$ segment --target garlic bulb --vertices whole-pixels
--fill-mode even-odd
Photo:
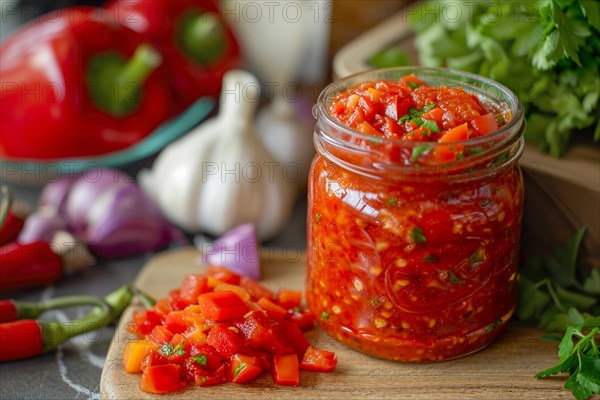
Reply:
[[[259,84],[256,78],[245,71],[233,70],[224,75],[221,97],[220,112],[215,118],[208,120],[182,138],[170,145],[162,151],[150,171],[142,171],[139,177],[141,186],[159,205],[164,214],[172,222],[190,232],[202,232],[219,235],[240,224],[249,222],[255,224],[259,238],[264,239],[271,237],[281,229],[290,215],[296,194],[294,183],[286,177],[284,166],[273,158],[255,132],[253,119],[260,96]]]
[[[279,163],[285,166],[289,179],[296,181],[301,191],[306,191],[309,170],[314,154],[313,137],[314,125],[299,117],[296,105],[287,101],[279,95],[270,106],[263,109],[259,112],[257,120],[257,130],[266,147]]]

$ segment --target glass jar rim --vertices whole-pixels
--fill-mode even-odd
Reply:
[[[517,132],[523,118],[523,107],[517,96],[505,86],[491,79],[472,73],[446,68],[408,66],[410,67],[395,67],[375,69],[359,72],[337,80],[331,83],[322,90],[313,111],[314,117],[318,119],[323,118],[337,129],[344,133],[349,134],[359,139],[370,140],[376,139],[379,143],[388,143],[401,146],[405,145],[416,146],[425,145],[433,147],[446,145],[449,143],[442,143],[427,141],[409,141],[371,135],[354,130],[334,119],[329,113],[327,109],[329,105],[327,101],[332,95],[340,92],[339,88],[348,88],[354,85],[370,81],[359,78],[381,74],[399,72],[408,72],[402,76],[417,72],[428,72],[434,74],[446,73],[454,75],[458,78],[468,79],[499,90],[515,105],[514,110],[511,106],[511,119],[496,132],[481,137],[469,139],[457,143],[472,146],[481,145],[495,139],[503,137],[509,131],[513,130]]]

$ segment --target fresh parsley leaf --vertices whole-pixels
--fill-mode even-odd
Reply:
[[[410,235],[413,242],[418,243],[426,243],[427,239],[422,229],[418,227],[415,227],[410,230]]]
[[[164,355],[168,357],[169,356],[171,356],[174,351],[174,347],[172,344],[168,343],[166,343],[159,348],[159,351]]]
[[[323,311],[320,318],[321,321],[324,321],[329,318],[329,313],[327,311]]]
[[[425,106],[424,107],[420,113],[421,113],[421,115],[431,110],[436,107],[436,105],[435,103],[431,103]]]
[[[315,217],[315,221],[318,222],[320,222],[322,217],[321,216],[319,213],[316,213]]]
[[[411,61],[409,56],[398,46],[393,46],[375,54],[368,59],[367,62],[370,66],[377,68],[382,68],[402,66],[406,66],[411,65]]]
[[[441,131],[436,122],[437,121],[431,120],[422,120],[424,121],[422,125],[420,126],[422,126],[429,129],[432,133],[437,133],[441,132]]]
[[[600,2],[596,0],[534,0],[518,3],[501,0],[490,0],[469,4],[469,10],[450,22],[443,16],[444,8],[439,6],[439,0],[428,0],[417,6],[409,21],[417,34],[415,43],[418,48],[420,64],[431,67],[448,67],[484,75],[509,87],[520,97],[526,111],[527,128],[524,139],[539,146],[542,150],[558,157],[565,153],[573,130],[586,130],[595,140],[600,142],[600,75],[597,60],[600,49]],[[467,0],[457,2],[460,8]],[[499,11],[491,15],[491,9]]]
[[[568,390],[572,391],[576,399],[584,400],[590,397],[594,394],[600,394],[600,350],[596,341],[596,336],[600,334],[600,317],[596,317],[588,316],[582,323],[574,325],[568,325],[559,346],[558,356],[559,360],[556,365],[539,372],[534,377],[540,378],[563,373],[569,373],[569,378],[563,387]]]
[[[205,355],[198,355],[192,357],[194,361],[198,364],[202,366],[205,366],[207,362],[207,356]]]

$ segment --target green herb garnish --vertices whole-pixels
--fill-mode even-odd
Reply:
[[[418,227],[415,227],[410,230],[410,235],[413,242],[418,243],[423,243],[427,242],[427,239],[422,229]]]
[[[479,247],[469,258],[469,266],[473,268],[475,265],[485,260],[485,253],[483,248]]]
[[[411,88],[415,89],[422,86],[417,83],[412,81],[408,81],[407,83]]]
[[[173,352],[177,354],[178,355],[185,355],[186,353],[186,351],[184,347],[185,343],[185,341],[182,341],[174,347]]]
[[[239,374],[240,372],[246,368],[246,364],[241,362],[239,366],[235,368],[233,376],[235,379]]]
[[[464,280],[460,279],[452,270],[448,270],[448,276],[450,283],[455,284],[463,284],[464,282]]]
[[[316,213],[315,218],[316,222],[320,222],[321,220],[321,215],[318,213]]]
[[[412,161],[416,161],[420,156],[427,152],[431,149],[431,146],[427,145],[418,145],[414,147],[412,151],[411,158]]]
[[[483,153],[485,150],[483,146],[473,146],[475,147],[471,147],[466,150],[467,155],[474,156],[472,155],[477,155]]]
[[[503,319],[499,319],[490,324],[485,328],[485,332],[490,332],[499,326],[503,323]]]
[[[428,0],[416,6],[410,18],[411,25],[416,34],[416,42],[422,65],[429,67],[445,66],[486,76],[509,87],[518,95],[526,110],[527,126],[525,138],[555,156],[561,156],[566,152],[573,132],[585,132],[596,141],[600,141],[600,75],[597,61],[600,47],[600,3],[596,0],[552,0],[515,2],[499,0],[493,0],[471,3],[465,0],[455,2],[462,15],[446,24],[445,7],[439,7],[439,0]],[[502,118],[498,118],[499,126],[507,123]],[[496,10],[492,18],[491,9]]]
[[[427,105],[421,110],[412,107],[408,109],[408,113],[400,118],[399,117],[398,123],[400,124],[405,123],[410,121],[414,121],[418,125],[420,125],[416,120],[424,121],[420,117],[425,113],[437,106],[433,103]],[[421,125],[424,124],[421,121]]]
[[[596,315],[600,314],[600,271],[594,268],[582,279],[577,276],[577,256],[586,228],[581,228],[565,246],[557,249],[552,256],[530,258],[520,270],[521,277],[519,281],[519,300],[516,311],[516,316],[522,320],[538,320],[539,326],[551,331],[564,331],[567,324],[575,325],[583,321],[583,315],[587,312]]]
[[[205,355],[197,355],[199,356],[194,356],[192,357],[196,363],[200,365],[205,366],[207,362],[207,356]]]
[[[159,348],[159,351],[164,355],[168,357],[169,356],[171,356],[174,351],[174,348],[172,344],[168,343],[166,343]]]
[[[563,373],[569,373],[569,378],[563,388],[572,391],[576,399],[583,400],[588,398],[595,394],[600,394],[600,349],[597,342],[597,337],[600,333],[600,317],[595,317],[587,315],[583,321],[577,324],[567,326],[564,336],[559,345],[558,355],[559,359],[558,363],[554,366],[539,372],[535,375],[535,379]]]
[[[324,321],[329,318],[329,313],[327,311],[323,311],[320,318],[321,321]]]
[[[205,383],[206,381],[207,383],[207,378],[205,377],[200,377],[200,380]]]
[[[397,201],[396,198],[391,198],[387,200],[386,204],[390,206],[395,206],[397,205]]]

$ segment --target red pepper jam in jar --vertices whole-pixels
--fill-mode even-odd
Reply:
[[[500,84],[472,74],[442,69],[416,68],[394,68],[361,73],[333,83],[322,92],[315,110],[316,116],[315,143],[318,153],[313,162],[309,184],[307,301],[322,327],[328,334],[354,349],[376,357],[411,362],[446,360],[473,353],[491,343],[506,325],[515,308],[518,282],[517,265],[523,202],[523,179],[517,162],[523,150],[523,109],[516,96]]]

